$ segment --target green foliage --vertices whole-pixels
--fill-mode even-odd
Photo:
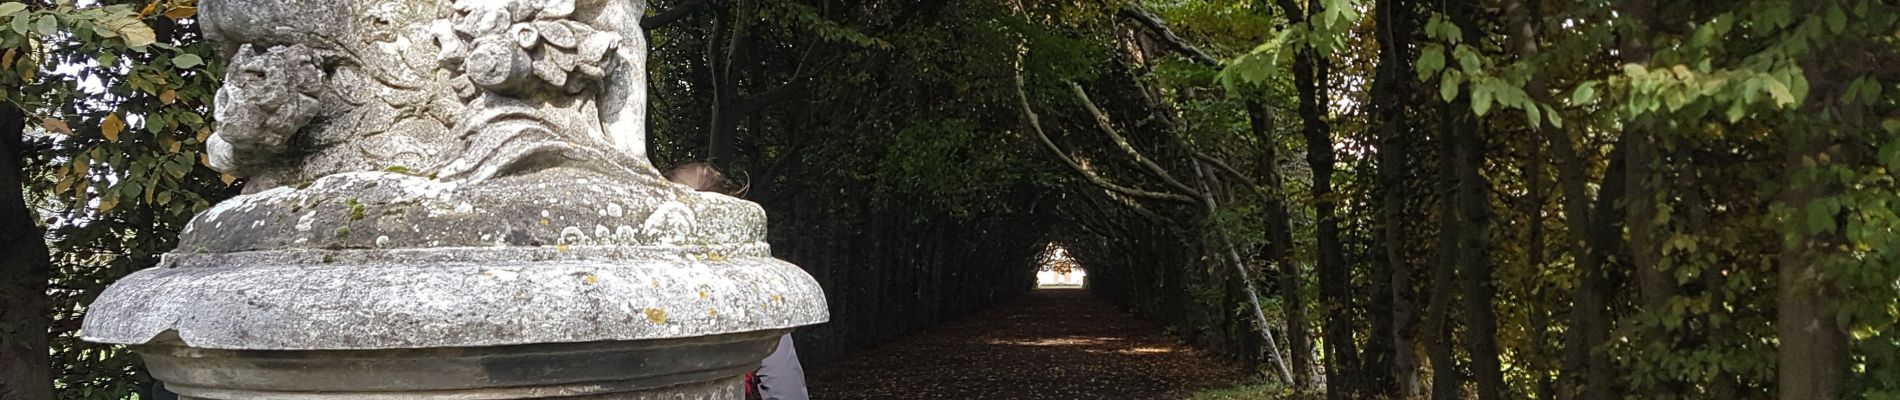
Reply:
[[[798,28],[816,35],[829,42],[847,42],[861,47],[878,48],[888,48],[892,45],[885,40],[867,35],[860,31],[821,16],[817,10],[810,6],[789,0],[763,0],[759,15],[769,21],[775,23],[775,27],[782,29]]]
[[[919,121],[897,133],[878,170],[882,171],[890,190],[879,192],[879,196],[923,198],[935,207],[940,207],[955,217],[967,217],[978,211],[1005,209],[1008,185],[1026,178],[1026,171],[1014,165],[1008,153],[993,151],[985,146],[996,141],[986,137],[971,120]]]
[[[1482,213],[1454,212],[1458,224],[1489,217],[1485,249],[1496,269],[1486,282],[1495,287],[1496,339],[1509,393],[1530,395],[1555,376],[1570,380],[1564,352],[1610,356],[1611,398],[1768,398],[1777,391],[1780,350],[1782,290],[1799,287],[1822,299],[1850,349],[1843,398],[1900,398],[1900,186],[1900,93],[1886,67],[1900,62],[1894,6],[1870,0],[1749,0],[1637,9],[1625,2],[1482,3],[1463,27],[1432,2],[1393,17],[1375,1],[1292,1],[1316,14],[1251,0],[1014,2],[709,2],[709,10],[653,33],[653,153],[676,163],[699,153],[714,112],[741,114],[735,166],[771,215],[773,248],[824,278],[839,319],[813,333],[841,346],[872,341],[1007,297],[993,282],[1020,283],[1022,267],[1049,243],[1062,242],[1090,272],[1096,291],[1213,349],[1255,362],[1264,358],[1243,288],[1288,280],[1296,292],[1265,291],[1264,315],[1275,326],[1309,333],[1334,329],[1291,314],[1344,315],[1356,345],[1372,354],[1389,272],[1408,278],[1414,302],[1388,305],[1419,321],[1431,296],[1463,296],[1462,286],[1436,287],[1428,270],[1442,262],[1435,241],[1462,228],[1438,225],[1456,184],[1437,178],[1451,163],[1437,149],[1458,139],[1446,117],[1475,121]],[[222,61],[196,30],[190,0],[112,1],[86,7],[50,2],[0,2],[0,81],[10,85],[4,99],[31,113],[30,191],[45,215],[55,253],[55,353],[63,399],[124,399],[144,376],[124,349],[81,343],[73,330],[92,296],[123,274],[153,265],[189,216],[236,189],[201,162]],[[1302,196],[1312,187],[1290,64],[1303,53],[1332,69],[1317,117],[1331,128],[1334,196]],[[1350,288],[1319,298],[1304,266],[1319,258],[1314,205],[1337,204]],[[1579,346],[1570,340],[1580,296],[1601,297],[1613,339]],[[1217,67],[1188,61],[1156,32],[1121,15],[1130,5],[1151,9],[1186,43],[1223,60]],[[1289,206],[1291,265],[1270,265],[1261,252],[1276,238],[1266,227],[1270,200]],[[1080,173],[1148,191],[1182,192],[1161,175],[1178,179],[1219,207],[1143,198],[1095,185]],[[1071,82],[1086,88],[1113,128],[1156,166],[1138,164],[1066,92]],[[1277,398],[1290,394],[1276,383],[1200,393],[1197,398]],[[1030,135],[1013,83],[1019,77],[1056,151]],[[1479,331],[1468,310],[1456,307],[1444,317],[1455,347]],[[743,41],[712,29],[713,15],[742,15],[757,28]],[[1585,293],[1584,258],[1602,257],[1606,293]],[[1408,67],[1381,78],[1383,43],[1397,40]],[[1479,354],[1458,346],[1454,366],[1426,368],[1462,376]],[[1818,286],[1783,280],[1783,271],[1813,265]],[[1408,30],[1392,38],[1374,35],[1390,18],[1407,18]],[[1226,251],[1235,250],[1254,282],[1237,278]],[[1350,362],[1329,356],[1319,363],[1345,371]],[[1421,340],[1402,352],[1420,353],[1439,344]],[[708,70],[733,70],[732,80],[715,82]],[[1586,247],[1601,229],[1609,249]],[[1228,163],[1232,172],[1200,160],[1196,153]],[[1293,294],[1311,300],[1288,310]]]
[[[158,254],[173,248],[176,234],[188,217],[228,192],[229,180],[201,165],[203,144],[212,127],[209,117],[221,65],[212,63],[211,47],[202,43],[193,25],[194,1],[109,1],[96,6],[77,7],[69,3],[0,3],[0,35],[1,69],[8,71],[0,80],[10,87],[4,100],[22,107],[35,123],[27,142],[40,150],[28,158],[28,189],[45,213],[53,255],[53,357],[57,369],[55,386],[64,399],[126,399],[145,378],[136,357],[121,348],[81,342],[76,332],[85,307],[107,285],[131,271],[156,264]]]

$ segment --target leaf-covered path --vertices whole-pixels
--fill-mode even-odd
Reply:
[[[1249,375],[1242,367],[1193,350],[1150,323],[1138,319],[1092,297],[1082,289],[1036,290],[1013,302],[873,348],[827,360],[806,361],[813,398],[824,400],[871,399],[1170,399],[1186,397],[1196,389],[1235,384]]]

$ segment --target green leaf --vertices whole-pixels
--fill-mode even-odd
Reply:
[[[1891,170],[1900,170],[1900,140],[1892,140],[1882,146],[1879,150],[1879,154],[1878,158]],[[1896,125],[1900,125],[1900,121],[1889,120],[1888,122]],[[1900,126],[1893,128],[1889,128],[1889,131],[1900,130]]]
[[[1663,94],[1664,103],[1668,110],[1673,112],[1679,110],[1691,100],[1681,87],[1673,87]]]
[[[202,60],[200,56],[193,54],[184,54],[173,58],[172,63],[176,68],[187,69],[202,65]]]
[[[1487,85],[1474,84],[1472,90],[1471,97],[1471,102],[1474,113],[1478,116],[1483,116],[1488,112],[1492,105],[1492,100],[1493,94]]]
[[[1831,199],[1817,199],[1808,203],[1806,207],[1806,232],[1810,234],[1816,234],[1834,230],[1836,226],[1835,218],[1838,208],[1838,202]]]
[[[1769,79],[1767,88],[1778,107],[1783,107],[1794,104],[1795,100],[1795,96],[1790,91],[1789,87],[1784,83],[1778,80]]]
[[[1424,48],[1416,66],[1417,72],[1421,78],[1420,80],[1424,80],[1435,74],[1445,66],[1445,58],[1441,47],[1434,45],[1430,45]]]
[[[1571,105],[1581,105],[1593,102],[1595,98],[1595,91],[1594,87],[1597,82],[1593,81],[1589,81],[1581,84],[1574,90],[1571,96]]]
[[[128,47],[141,47],[150,45],[155,42],[155,33],[151,28],[140,21],[133,14],[111,14],[97,21],[99,25],[94,28],[96,32],[102,27],[106,31],[123,38]]]
[[[1623,65],[1623,69],[1627,77],[1634,79],[1638,79],[1648,75],[1647,67],[1641,64],[1631,63]]]
[[[1861,98],[1864,103],[1871,104],[1877,102],[1880,98],[1882,87],[1876,80],[1865,77],[1863,77],[1862,93]]]
[[[1526,114],[1527,122],[1531,127],[1537,127],[1541,126],[1543,122],[1540,108],[1534,105],[1523,108]]]
[[[31,36],[31,19],[24,16],[19,16],[14,18],[10,22],[10,28],[19,35],[26,36]]]
[[[1810,89],[1809,84],[1803,72],[1797,68],[1789,72],[1789,82],[1788,86],[1795,103],[1798,103],[1807,97]]]
[[[1563,129],[1563,120],[1560,114],[1555,109],[1548,105],[1539,105],[1544,109],[1544,114],[1549,120],[1553,127],[1560,129]]]
[[[1693,33],[1691,42],[1693,46],[1700,47],[1705,46],[1712,42],[1715,35],[1716,28],[1715,24],[1701,24]]]
[[[1745,103],[1738,101],[1730,102],[1730,105],[1726,112],[1726,116],[1729,122],[1732,123],[1737,122],[1745,116]]]
[[[1482,65],[1478,54],[1468,46],[1460,45],[1454,51],[1463,70],[1468,73],[1475,73],[1480,72]]]
[[[1843,8],[1838,4],[1833,4],[1827,11],[1825,18],[1825,22],[1829,31],[1835,34],[1840,34],[1844,31],[1846,23],[1846,16]]]
[[[53,16],[49,15],[47,16],[43,16],[36,20],[36,31],[43,36],[50,36],[57,33],[57,18]]]
[[[1440,81],[1440,93],[1442,100],[1448,103],[1456,99],[1460,91],[1460,88],[1463,82],[1462,74],[1458,74],[1454,71],[1447,71]]]
[[[0,3],[0,16],[8,16],[25,10],[29,7],[26,4],[18,2],[8,2],[4,3]]]

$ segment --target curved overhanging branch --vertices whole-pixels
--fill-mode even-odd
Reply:
[[[1221,61],[1178,36],[1158,17],[1138,5],[1131,5],[1121,10],[1121,14],[1155,33],[1159,40],[1186,56],[1190,61],[1209,66],[1219,66]]]
[[[1245,174],[1240,172],[1229,164],[1210,155],[1199,151],[1193,151],[1192,156],[1202,161],[1215,167],[1219,170],[1228,174],[1239,180],[1250,188],[1259,191],[1262,187],[1252,179]]]
[[[1118,185],[1085,168],[1069,156],[1049,138],[1042,126],[1040,118],[1030,105],[1023,78],[1019,72],[1014,78],[1014,84],[1019,100],[1019,105],[1028,121],[1032,131],[1043,145],[1068,167],[1093,184],[1121,195],[1137,198],[1175,202],[1193,205],[1202,204],[1196,198],[1180,194],[1149,191]]]
[[[1071,82],[1069,85],[1071,92],[1091,115],[1099,128],[1115,143],[1118,148],[1131,157],[1151,174],[1160,179],[1169,186],[1179,192],[1198,201],[1210,212],[1214,211],[1213,203],[1207,194],[1196,190],[1177,179],[1164,168],[1138,151],[1114,126],[1107,114],[1097,107],[1080,84]]]

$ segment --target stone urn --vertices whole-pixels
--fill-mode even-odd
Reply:
[[[756,204],[665,182],[645,158],[645,38],[638,28],[643,0],[202,0],[201,27],[229,59],[207,155],[213,167],[247,179],[246,193],[197,215],[159,266],[126,276],[90,305],[82,333],[87,341],[129,345],[170,389],[190,399],[741,399],[741,376],[769,354],[781,334],[828,320],[822,290],[802,269],[769,256],[763,210]]]

